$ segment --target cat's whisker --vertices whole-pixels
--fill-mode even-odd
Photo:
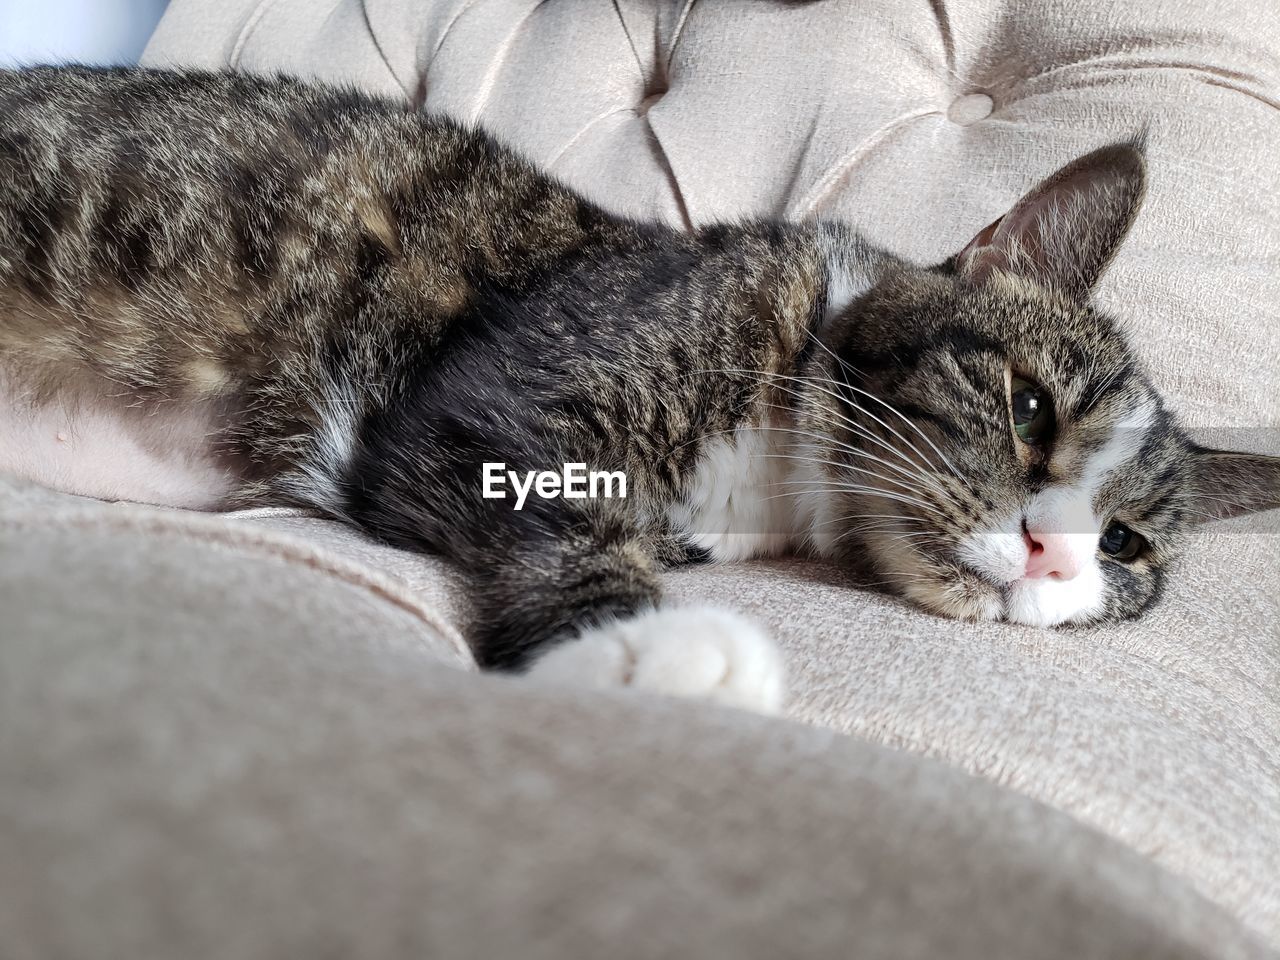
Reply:
[[[852,484],[845,484],[832,489],[832,493],[844,493],[875,497],[881,497],[929,511],[939,516],[945,517],[945,514],[922,502],[896,492],[869,486]]]
[[[1123,367],[1117,367],[1108,377],[1105,381],[1101,381],[1098,385],[1092,392],[1090,398],[1082,405],[1087,409],[1091,409],[1108,390],[1120,379],[1127,374],[1127,370]]]
[[[814,486],[799,490],[789,491],[773,494],[760,498],[762,502],[765,502],[788,497],[796,498],[814,494],[832,492],[838,492],[834,487],[828,486]]]
[[[928,537],[934,542],[944,542],[941,537],[926,531],[900,534],[890,538],[887,542],[896,543],[905,539]],[[854,528],[841,532],[832,542],[833,546],[853,536],[865,533],[877,533],[881,531],[864,531]],[[904,575],[899,578],[898,582],[934,582],[934,578],[924,577],[911,577]]]
[[[906,486],[899,482],[872,471],[853,467],[826,459],[803,457],[785,454],[764,454],[768,458],[793,460],[804,463],[813,464],[825,464],[869,475],[884,482],[895,483],[900,486]],[[923,508],[938,511],[935,505],[917,497],[908,497],[909,501]],[[836,480],[836,484],[846,489],[852,486],[856,486],[862,489],[879,489],[858,485],[852,485]],[[905,488],[914,493],[921,492],[912,488]]]
[[[842,470],[862,474],[904,490],[911,494],[923,493],[920,489],[901,480],[886,476],[876,471],[847,464],[837,464]],[[762,454],[766,459],[786,459],[809,463],[835,464],[835,461],[785,454]]]
[[[932,541],[940,542],[942,539],[939,535],[931,531],[921,531],[917,532],[904,532],[896,534],[890,538],[888,542],[896,542],[902,540],[916,538],[926,538]]]
[[[801,478],[799,479],[788,479],[773,481],[772,486],[802,486],[809,490],[815,491],[822,490],[837,490],[844,489],[850,486],[849,482],[835,478],[825,478],[819,479]]]
[[[889,402],[880,397],[846,382],[847,387],[883,405],[919,434],[930,446],[957,477],[963,478],[963,475],[927,435],[911,420]],[[812,341],[829,355],[844,369],[849,373],[859,375],[859,371],[841,358],[812,331],[807,332]]]
[[[775,380],[783,380],[812,385],[820,392],[846,403],[875,420],[900,439],[919,455],[926,466],[936,469],[935,465],[916,447],[904,438],[900,434],[858,405],[822,386],[823,381],[813,378],[787,375],[741,369],[729,368],[718,372],[747,374]],[[822,413],[834,413],[838,419],[868,439],[895,453],[914,466],[919,466],[903,454],[877,437],[856,421],[836,411],[823,410]],[[772,383],[775,389],[783,390],[801,401],[807,401],[812,399],[802,391],[793,387]]]
[[[928,436],[917,424],[891,403],[882,397],[879,397],[875,394],[850,384],[845,383],[846,387],[872,399],[897,416],[903,422],[920,435],[929,446],[933,448],[933,452],[938,454],[950,470],[954,474],[964,480],[964,476],[947,457]],[[811,329],[808,335],[813,342],[824,349],[837,363],[844,367],[845,371],[855,375],[860,375],[860,371],[837,355],[835,351],[820,339]]]
[[[838,388],[844,387],[879,403],[919,434],[953,474],[963,480],[963,475],[924,431],[888,401],[870,392],[852,385],[828,379],[824,381]],[[891,432],[932,467],[936,468],[931,459],[915,444],[860,404],[846,400],[850,406],[872,419]]]
[[[874,526],[869,527],[857,526],[852,526],[840,533],[834,542],[838,543],[844,539],[856,536],[866,537],[871,536],[887,536],[886,542],[892,543],[905,539],[913,539],[926,538],[932,542],[939,540],[934,533],[926,531],[900,532],[896,533],[893,528],[880,527]]]
[[[887,529],[903,522],[909,522],[920,524],[926,522],[921,518],[901,515],[853,514],[847,514],[841,516],[827,519],[817,526],[822,527],[840,523],[848,523],[859,520],[878,523]]]
[[[875,460],[911,479],[918,479],[928,482],[933,478],[918,472],[913,473],[826,434],[773,424],[760,424],[758,425],[741,425],[735,428],[711,432],[673,448],[673,452],[700,439],[735,433],[739,430],[747,429],[762,432],[776,432],[794,436],[800,436],[834,446],[842,452]],[[777,404],[765,403],[766,407],[785,411],[787,408]]]
[[[910,479],[926,483],[945,495],[949,495],[932,474],[924,472],[915,462],[902,457],[901,453],[892,447],[887,448],[907,464],[911,469],[901,467],[867,451],[837,439],[832,435],[783,427],[763,426],[758,429],[777,430],[808,437],[824,444],[829,444],[846,453],[872,460]],[[778,409],[787,409],[777,404],[766,404],[766,406]],[[863,433],[867,438],[878,441],[876,437]]]
[[[849,517],[831,519],[818,527],[840,523],[845,524],[847,529],[841,532],[841,537],[851,533],[873,533],[909,535],[911,537],[926,537],[937,540],[943,540],[942,535],[935,529],[929,528],[922,530],[905,530],[896,522],[897,518],[890,520],[870,521],[862,523],[849,523]]]
[[[871,497],[878,497],[925,509],[929,509],[941,516],[946,516],[939,511],[935,511],[902,495],[872,487],[849,485],[845,484],[837,488],[831,488],[826,492],[856,494]],[[807,492],[816,492],[814,491],[801,491],[796,495],[802,495]]]
[[[895,436],[920,457],[922,464],[917,463],[897,449],[876,436],[861,424],[837,411],[822,410],[823,414],[831,413],[856,434],[874,443],[898,457],[915,469],[923,465],[935,471],[937,467],[927,455],[898,431],[855,402],[820,385],[827,381],[806,377],[798,377],[740,368],[725,368],[718,370],[701,372],[737,373],[775,380],[786,380],[815,385],[816,390],[843,402],[875,421]],[[774,388],[784,391],[802,401],[811,399],[799,389],[780,384],[773,383]],[[958,478],[964,478],[944,456],[945,463]]]
[[[804,377],[779,374],[762,374],[758,371],[728,369],[722,372],[755,374],[809,385],[812,389],[845,403],[858,412],[874,421],[897,438],[919,457],[924,465],[936,471],[937,466],[928,455],[899,431],[856,402],[838,392],[839,388],[844,387],[875,400],[885,406],[920,434],[942,459],[944,463],[956,477],[963,479],[963,475],[922,431],[899,411],[886,401],[862,389],[827,378]],[[870,434],[862,425],[836,411],[828,411],[858,430],[863,436],[896,453],[915,465],[899,451]],[[801,400],[809,399],[800,390],[779,386]],[[828,389],[825,384],[833,385],[837,390]]]
[[[921,518],[909,515],[897,514],[873,514],[858,513],[854,514],[848,514],[835,518],[826,522],[837,522],[845,520],[874,520],[901,521],[919,523],[926,522]]]
[[[927,484],[944,496],[949,496],[948,492],[931,477],[920,472],[914,462],[906,461],[914,468],[915,472],[905,470],[881,458],[835,439],[819,433],[774,425],[761,424],[757,425],[746,425],[736,428],[712,432],[673,448],[672,453],[700,439],[733,434],[740,429],[749,429],[759,431],[773,431],[794,436],[800,436],[832,444],[842,451],[876,462],[910,480]],[[777,454],[764,454],[764,456],[824,463],[846,470],[862,473],[914,493],[920,493],[918,486],[905,483],[872,470],[826,460]]]

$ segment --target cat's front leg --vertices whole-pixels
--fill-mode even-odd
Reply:
[[[779,649],[759,627],[738,614],[712,608],[666,606],[663,601],[655,563],[647,542],[619,512],[606,509],[576,511],[571,523],[564,515],[544,516],[536,528],[527,525],[519,544],[490,553],[475,583],[475,613],[469,636],[480,665],[524,673],[533,679],[600,687],[628,687],[651,692],[707,699],[745,709],[770,713],[779,711],[785,694],[785,669]]]

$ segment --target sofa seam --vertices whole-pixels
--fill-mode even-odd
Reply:
[[[532,4],[512,27],[493,52],[491,60],[478,85],[469,119],[472,124],[479,122],[481,115],[492,97],[498,77],[505,67],[518,36],[524,29],[527,23],[549,0],[533,0]]]
[[[840,181],[844,179],[857,166],[858,162],[895,133],[913,121],[942,113],[934,106],[899,116],[883,125],[856,147],[831,166],[818,180],[799,203],[792,205],[799,219],[815,214],[822,203]]]
[[[406,102],[412,104],[415,98],[392,65],[374,29],[368,6],[367,0],[358,0],[359,10],[374,49],[380,61],[404,95]]]
[[[445,641],[461,666],[474,665],[474,658],[456,630],[428,606],[415,600],[388,578],[290,535],[274,531],[267,536],[253,536],[243,529],[234,529],[198,523],[194,526],[179,525],[161,516],[110,517],[92,509],[64,509],[44,514],[38,520],[0,510],[0,525],[12,529],[69,528],[85,530],[99,528],[213,544],[248,554],[267,556],[309,569],[363,591],[409,614]]]
[[[248,41],[256,30],[265,15],[275,4],[276,0],[262,0],[246,20],[237,37],[228,58],[228,65],[233,69],[239,69],[240,61]]]

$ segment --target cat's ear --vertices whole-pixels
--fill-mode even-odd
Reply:
[[[1192,450],[1194,475],[1193,486],[1197,519],[1203,521],[1226,519],[1280,507],[1280,457],[1218,450],[1197,447]]]
[[[980,232],[954,260],[957,271],[974,283],[984,283],[997,271],[1025,278],[1080,299],[1087,297],[1113,257],[1137,215],[1144,196],[1146,179],[1143,147],[1138,142],[1106,146],[1068,164],[1032,189],[1006,214]]]

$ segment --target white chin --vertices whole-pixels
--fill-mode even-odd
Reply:
[[[1009,622],[1042,627],[1049,627],[1088,620],[1103,608],[1104,584],[1101,571],[1096,564],[1090,564],[1071,580],[1063,580],[1052,577],[1040,579],[1022,579],[1009,586],[1005,616]]]

